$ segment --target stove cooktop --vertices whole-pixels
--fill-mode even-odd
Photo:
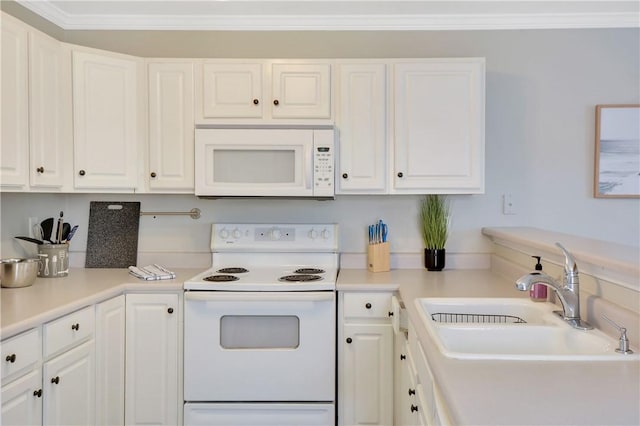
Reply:
[[[337,269],[305,268],[294,267],[290,268],[263,268],[251,269],[246,272],[238,273],[228,273],[229,269],[213,267],[184,282],[184,289],[189,290],[214,291],[302,291],[325,290],[335,290],[335,284],[337,276]],[[316,273],[305,273],[311,269]],[[296,271],[306,272],[301,273]],[[324,272],[317,272],[319,270]]]
[[[183,283],[186,290],[212,291],[296,291],[335,290],[335,284],[338,272],[339,258],[337,251],[337,226],[333,224],[213,224],[211,237],[212,267]]]

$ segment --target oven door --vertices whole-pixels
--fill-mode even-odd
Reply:
[[[187,401],[334,401],[335,387],[335,292],[185,292],[185,331],[184,394]]]
[[[200,196],[270,196],[309,197],[313,195],[313,131],[302,129],[195,129],[195,195]]]

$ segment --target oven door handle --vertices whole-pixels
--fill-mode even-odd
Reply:
[[[315,302],[332,301],[336,298],[333,292],[228,292],[215,292],[187,291],[185,294],[185,300],[204,301],[268,301],[301,302]]]

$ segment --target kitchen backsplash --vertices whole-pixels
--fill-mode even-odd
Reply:
[[[138,251],[140,256],[151,253],[163,256],[174,253],[199,259],[194,266],[198,268],[201,261],[210,262],[209,250],[210,224],[214,222],[334,222],[340,225],[340,251],[344,253],[364,253],[366,249],[368,224],[383,218],[389,227],[389,238],[392,253],[420,254],[423,248],[417,221],[419,196],[340,196],[332,201],[264,199],[238,199],[201,200],[191,195],[70,194],[29,194],[3,193],[1,197],[2,257],[26,255],[33,244],[15,240],[13,236],[28,235],[28,217],[36,217],[40,220],[56,216],[63,209],[66,222],[80,225],[70,247],[72,264],[77,263],[86,250],[89,210],[90,201],[141,201],[141,211],[188,211],[195,207],[202,211],[200,219],[192,219],[188,216],[140,216]],[[446,249],[451,253],[489,253],[492,245],[480,234],[480,228],[488,223],[495,223],[494,219],[482,213],[491,197],[452,196],[452,232]]]

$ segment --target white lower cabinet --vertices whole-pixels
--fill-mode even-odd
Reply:
[[[96,328],[95,332],[96,350],[96,394],[95,425],[119,425],[124,423],[125,354],[125,296],[121,295],[96,305]]]
[[[181,363],[179,341],[181,322],[180,298],[178,294],[126,294],[126,348],[125,425],[175,425],[181,422],[179,407],[182,403],[182,393],[179,386],[179,376],[181,369]],[[220,386],[212,382],[212,386]]]
[[[335,418],[333,404],[289,404],[285,403],[279,404],[265,404],[193,403],[186,403],[184,413],[184,424],[191,426],[271,426],[275,425],[282,426],[327,426],[334,425]]]
[[[346,292],[339,295],[338,392],[338,424],[343,426],[364,425],[393,425],[393,331],[390,318],[391,306],[391,293],[352,293]]]
[[[440,395],[439,389],[436,380],[424,351],[422,347],[423,343],[418,340],[413,325],[409,322],[408,345],[408,353],[411,357],[414,368],[417,381],[415,394],[418,420],[420,425],[436,426],[447,425],[451,424],[445,402]]]
[[[86,425],[93,424],[95,420],[95,360],[94,341],[90,340],[44,363],[43,368],[43,394],[44,400],[43,425]]]
[[[2,405],[0,423],[5,426],[16,425],[38,425],[42,424],[42,376],[40,368],[38,368],[2,387],[1,396]]]
[[[80,425],[93,424],[95,420],[95,309],[93,305],[84,308],[43,324],[43,351],[44,361],[42,369],[43,375],[43,425]]]
[[[396,425],[408,426],[412,426],[420,424],[418,414],[420,407],[416,392],[417,390],[417,374],[413,358],[409,351],[407,337],[404,331],[400,331],[395,335],[396,343],[394,354],[395,375],[394,380],[394,417]]]

